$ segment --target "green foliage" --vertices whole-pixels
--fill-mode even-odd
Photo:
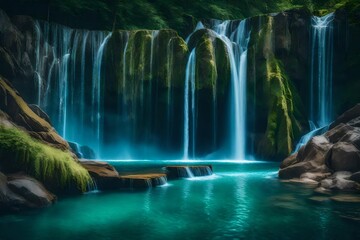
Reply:
[[[64,189],[69,186],[75,184],[79,190],[83,192],[86,191],[88,184],[92,184],[92,180],[87,170],[74,160],[69,152],[65,152],[55,148],[51,147],[33,139],[26,133],[14,127],[6,127],[0,125],[0,165],[3,170],[12,171],[23,171],[41,181],[47,186]]]
[[[171,28],[177,30],[182,36],[186,36],[193,28],[197,20],[214,18],[217,19],[240,19],[266,13],[276,12],[297,7],[306,7],[319,14],[323,14],[334,10],[347,4],[358,2],[354,0],[248,0],[179,0],[175,1],[163,0],[134,0],[130,1],[118,0],[3,0],[0,7],[15,14],[27,14],[32,15],[38,18],[47,19],[76,27],[96,29],[104,29],[111,30],[113,27],[119,29],[156,29]]]

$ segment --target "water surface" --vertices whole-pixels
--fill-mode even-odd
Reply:
[[[9,215],[0,217],[0,239],[187,239],[360,239],[360,220],[360,203],[341,203],[330,201],[319,202],[309,199],[320,195],[314,193],[311,187],[299,184],[280,182],[277,177],[278,163],[254,162],[214,161],[213,164],[215,175],[208,177],[170,181],[167,185],[142,191],[102,192],[61,199],[53,206],[39,211],[32,211],[16,215]],[[172,163],[148,161],[135,162],[131,161],[123,162],[111,162],[121,171],[147,166],[149,169]],[[175,164],[184,163],[180,161]]]

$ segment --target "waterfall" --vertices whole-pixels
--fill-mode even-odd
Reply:
[[[96,131],[98,146],[98,154],[100,154],[101,130],[101,104],[102,86],[101,81],[102,77],[101,72],[103,56],[105,46],[111,36],[110,32],[102,42],[100,46],[96,55],[93,71],[93,99],[95,95],[97,99],[93,101],[93,104],[96,105],[96,110],[95,117],[97,124],[97,131]]]
[[[194,116],[195,108],[195,93],[196,59],[196,50],[195,48],[191,51],[186,68],[186,75],[184,91],[184,159],[189,159],[189,142],[190,130],[192,133],[192,149],[193,153],[192,156],[194,159],[195,149],[195,114]],[[191,115],[189,108],[189,97],[191,102]],[[190,126],[190,115],[192,119],[191,124],[191,129]],[[190,93],[190,87],[191,89],[191,96]]]
[[[231,151],[231,158],[236,159],[246,159],[246,98],[247,64],[247,49],[250,38],[250,32],[247,28],[247,20],[245,19],[240,22],[237,27],[233,30],[233,21],[224,21],[222,22],[217,20],[213,22],[212,28],[225,43],[228,53],[230,62],[232,90],[231,103],[230,131]]]
[[[312,137],[322,133],[325,128],[329,125],[332,120],[332,116],[333,112],[332,107],[332,81],[333,77],[332,73],[333,61],[333,27],[334,13],[331,13],[322,17],[313,16],[311,20],[312,37],[311,48],[311,65],[310,88],[310,113],[309,126],[310,132],[301,137],[301,138],[295,149],[295,153],[300,147],[306,144]]]
[[[318,128],[329,124],[332,119],[332,85],[333,45],[333,27],[334,13],[331,13],[325,16],[321,17],[312,16],[312,40],[311,59],[310,100],[310,121],[314,122]]]
[[[38,85],[37,100],[38,105],[46,111],[52,120],[55,127],[62,136],[69,141],[78,142],[88,145],[97,150],[99,146],[93,142],[98,142],[100,130],[100,81],[101,77],[100,72],[104,46],[110,35],[106,36],[105,32],[73,29],[61,25],[45,22],[35,21],[36,38],[35,55],[36,59],[35,70],[37,74]],[[90,108],[85,101],[91,96],[92,100],[92,105],[97,105]],[[89,129],[94,129],[92,134]],[[88,92],[90,87],[93,90]],[[92,68],[92,74],[89,73]]]

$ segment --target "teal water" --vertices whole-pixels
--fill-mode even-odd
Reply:
[[[313,189],[305,185],[280,182],[277,178],[278,163],[254,162],[245,163],[223,162],[212,162],[215,175],[191,180],[186,179],[170,181],[168,185],[143,191],[103,192],[86,194],[79,196],[60,199],[54,206],[37,211],[32,211],[15,215],[0,216],[0,239],[360,239],[360,203],[340,203],[332,201],[318,202],[308,199],[318,195],[313,193]],[[153,168],[171,163],[153,162],[112,162],[120,171],[133,168],[144,167]]]

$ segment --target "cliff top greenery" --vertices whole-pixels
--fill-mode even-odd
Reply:
[[[266,13],[277,12],[293,8],[306,7],[316,14],[324,14],[344,5],[349,2],[359,2],[359,0],[1,0],[0,4],[0,8],[4,9],[8,14],[13,15],[23,14],[32,16],[36,18],[47,20],[64,24],[79,28],[111,30],[115,28],[120,29],[156,29],[171,28],[177,30],[180,34],[184,36],[191,32],[195,23],[200,19],[207,19],[211,18],[220,19],[241,19]]]

